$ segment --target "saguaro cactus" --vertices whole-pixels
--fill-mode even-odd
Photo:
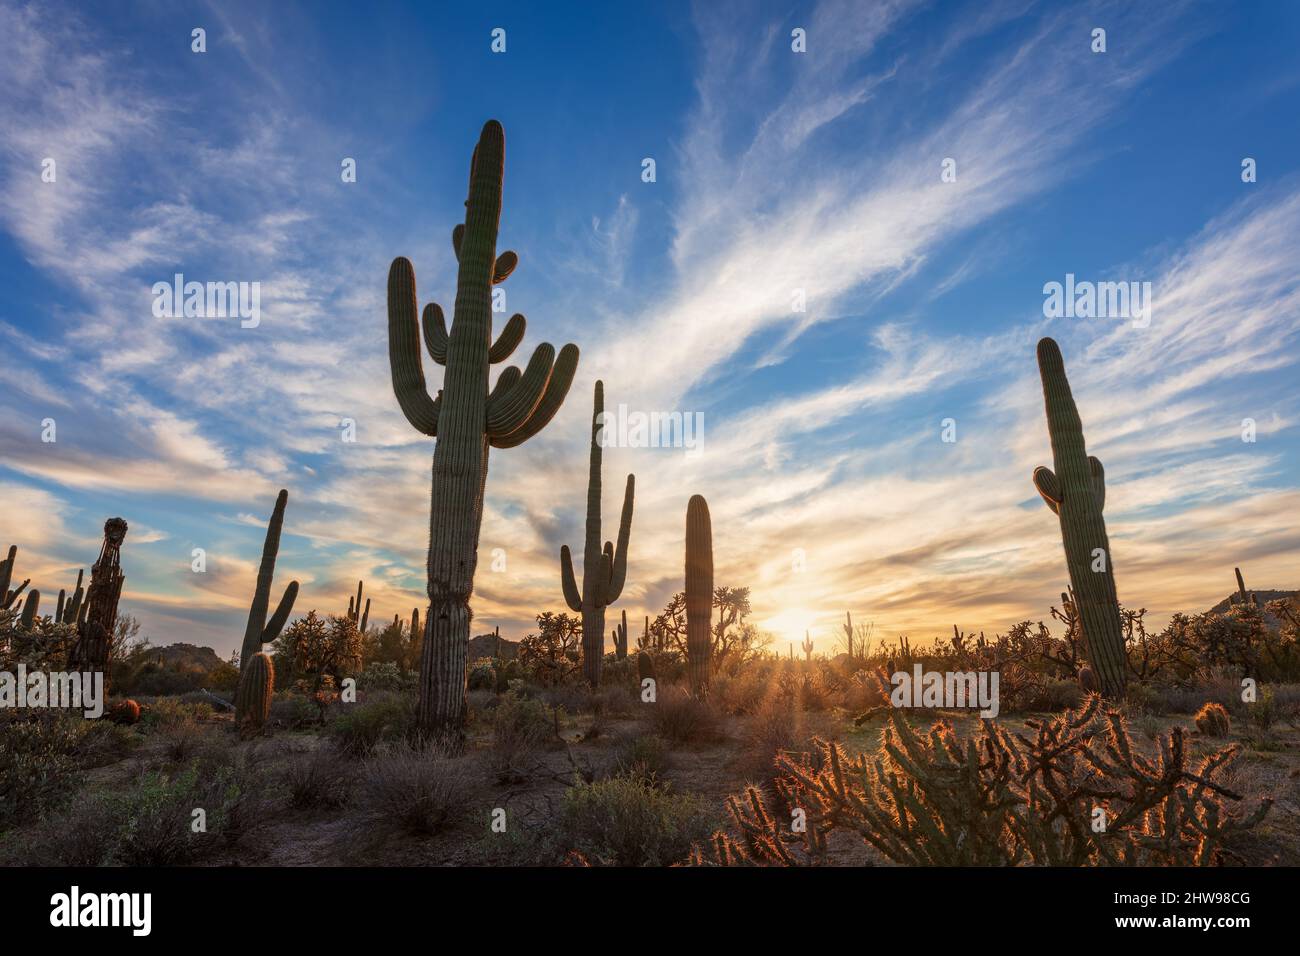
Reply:
[[[17,546],[11,545],[8,551],[7,558],[0,562],[0,608],[9,608],[13,607],[18,598],[30,583],[30,578],[24,581],[16,588],[10,590],[10,586],[16,561]]]
[[[268,526],[255,591],[241,648],[241,675],[236,697],[236,724],[242,728],[247,720],[254,720],[257,715],[244,709],[249,702],[260,708],[260,685],[266,678],[262,663],[258,663],[264,645],[273,641],[279,636],[292,610],[300,586],[296,580],[290,582],[269,622],[267,616],[270,595],[288,495],[287,490],[280,490]],[[245,684],[250,682],[254,686],[246,690]],[[260,728],[263,716],[255,722]],[[270,708],[268,696],[265,707]],[[273,688],[273,669],[270,676]]]
[[[436,439],[433,458],[429,548],[427,564],[430,607],[426,616],[417,719],[421,734],[452,749],[462,744],[472,595],[490,447],[509,448],[521,444],[548,424],[566,397],[579,359],[576,346],[566,344],[559,354],[546,342],[536,349],[524,373],[514,366],[504,369],[490,393],[488,386],[490,365],[507,359],[524,336],[525,320],[521,314],[512,315],[496,342],[492,342],[492,286],[505,280],[518,262],[514,252],[496,253],[504,167],[504,132],[495,119],[485,124],[472,159],[464,223],[453,229],[452,242],[459,264],[453,324],[448,334],[441,307],[431,302],[422,314],[425,345],[434,362],[446,367],[442,392],[431,398],[426,388],[420,352],[420,317],[413,266],[405,257],[393,260],[388,279],[388,324],[390,365],[395,396],[409,422],[420,432]]]
[[[570,550],[567,545],[561,548],[562,587],[568,607],[582,615],[584,676],[591,686],[598,686],[604,650],[604,628],[605,608],[620,596],[626,577],[627,552],[634,501],[634,475],[627,475],[617,546],[608,541],[601,547],[602,448],[600,438],[603,410],[603,382],[595,382],[591,438],[582,591],[576,585]]]
[[[812,654],[814,647],[814,643],[810,637],[809,632],[806,631],[805,635],[805,639],[802,643],[801,647],[805,654],[805,658],[807,662],[811,662]]]
[[[274,690],[274,669],[272,658],[264,652],[258,652],[246,661],[236,694],[236,724],[242,737],[260,732],[269,717]]]
[[[626,610],[621,611],[621,621],[612,632],[612,636],[615,646],[615,654],[616,660],[622,660],[627,657],[628,639]]]
[[[69,669],[86,672],[102,672],[107,686],[112,641],[124,576],[120,566],[120,549],[128,529],[127,522],[118,516],[107,520],[104,527],[104,539],[99,556],[91,570],[91,581],[86,594],[86,614],[69,656]]]
[[[689,499],[686,522],[685,573],[685,593],[687,620],[687,642],[689,677],[692,692],[697,698],[707,693],[710,676],[711,634],[711,620],[713,589],[713,560],[710,512],[703,496],[696,495]]]
[[[363,581],[359,580],[356,598],[349,598],[349,605],[346,617],[356,625],[360,633],[364,634],[368,625],[368,618],[371,602],[370,598],[365,599],[364,611],[361,603],[363,592]]]
[[[24,630],[31,630],[38,615],[40,599],[40,590],[32,589],[28,593],[23,605],[20,622],[20,627]]]
[[[1105,697],[1115,699],[1123,695],[1126,679],[1126,658],[1111,555],[1102,511],[1105,499],[1104,471],[1100,460],[1086,454],[1081,422],[1067,379],[1059,346],[1049,337],[1038,342],[1037,353],[1055,470],[1040,466],[1033,473],[1033,484],[1049,508],[1058,515],[1066,559],[1087,656]]]

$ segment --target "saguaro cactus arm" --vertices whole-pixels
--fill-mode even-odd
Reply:
[[[1059,514],[1059,506],[1063,499],[1059,483],[1054,472],[1045,466],[1038,466],[1033,473],[1032,479],[1035,487],[1045,503],[1053,512]]]
[[[1099,510],[1104,509],[1105,499],[1105,490],[1104,469],[1100,460],[1094,456],[1089,456],[1088,460],[1090,468],[1092,490]]]
[[[613,548],[612,568],[605,595],[607,604],[617,601],[620,596],[625,583],[627,568],[627,556],[634,502],[635,484],[634,475],[629,474],[626,480],[625,491],[619,529],[617,546]],[[606,550],[610,551],[610,545],[607,541]]]
[[[541,397],[522,424],[512,430],[488,435],[492,447],[505,449],[518,446],[539,432],[550,422],[561,406],[570,388],[578,363],[579,351],[576,345],[566,344],[560,351],[544,384],[545,388]],[[512,390],[517,390],[525,385],[526,375]]]
[[[417,295],[413,268],[409,260],[399,256],[391,264],[388,281],[388,320],[390,364],[394,393],[407,420],[419,431],[431,437],[436,437],[442,397],[430,398],[426,387],[420,352]]]
[[[526,330],[526,320],[523,314],[515,313],[508,321],[497,340],[489,350],[489,363],[494,364],[499,363],[510,357],[523,338]]]
[[[430,356],[437,364],[445,366],[447,357],[448,337],[443,310],[437,303],[431,302],[426,305],[422,314],[422,323],[426,348]]]
[[[573,567],[571,552],[568,546],[564,545],[561,549],[562,586],[566,602],[573,612],[582,612],[582,597],[577,585]]]

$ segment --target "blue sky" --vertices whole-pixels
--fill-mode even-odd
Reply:
[[[581,547],[591,383],[604,379],[608,405],[704,413],[704,450],[608,449],[605,458],[606,537],[612,537],[623,474],[636,472],[638,493],[624,606],[635,621],[680,588],[685,500],[698,491],[711,502],[719,582],[753,587],[756,618],[784,641],[810,630],[826,651],[843,612],[913,638],[1042,618],[1066,582],[1055,521],[1032,493],[1031,468],[1050,459],[1032,344],[1043,333],[1061,341],[1091,450],[1107,464],[1108,516],[1121,601],[1149,608],[1155,623],[1223,598],[1239,563],[1257,588],[1295,586],[1297,537],[1297,241],[1300,237],[1300,7],[1285,2],[1230,5],[998,3],[630,4],[121,4],[99,8],[0,2],[0,257],[0,543],[20,546],[20,573],[51,596],[93,560],[104,517],[128,518],[124,607],[157,643],[185,640],[233,650],[247,612],[265,519],[280,486],[291,492],[278,578],[302,581],[298,610],[340,611],[363,576],[380,619],[422,604],[431,444],[407,426],[390,391],[383,280],[394,255],[413,259],[422,300],[453,301],[452,227],[460,218],[470,151],[484,119],[501,120],[508,142],[501,246],[521,254],[506,297],[530,321],[521,357],[542,341],[581,346],[579,374],[561,415],[526,446],[492,453],[482,547],[505,549],[506,571],[479,566],[475,628],[519,636],[537,611],[560,608],[558,548]],[[1152,323],[1044,318],[1042,286],[1065,276],[1153,283]],[[149,287],[179,272],[199,281],[260,281],[263,321],[154,318]],[[208,572],[191,573],[191,548],[207,550]],[[340,441],[340,419],[357,421],[357,443]],[[207,30],[207,53],[191,52],[192,28]],[[1256,159],[1258,182],[1242,183],[1242,158]],[[56,419],[57,442],[40,442],[42,419]],[[357,182],[341,182],[343,158],[357,160]],[[1240,441],[1242,419],[1257,421],[1257,442]],[[41,182],[42,159],[56,159],[57,181]],[[791,51],[793,29],[806,30],[807,53]],[[1106,29],[1106,53],[1090,50],[1095,27]],[[943,159],[956,160],[956,182],[940,181]],[[641,181],[643,158],[656,160],[656,182]],[[506,52],[489,49],[496,27],[506,30]],[[939,441],[950,416],[959,440]]]

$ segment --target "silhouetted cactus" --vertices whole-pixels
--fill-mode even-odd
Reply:
[[[258,652],[246,661],[236,694],[236,724],[242,737],[260,733],[269,717],[274,690],[274,668],[272,658],[264,652]]]
[[[688,502],[686,525],[685,570],[685,592],[687,623],[687,642],[688,670],[692,694],[703,697],[707,692],[710,677],[712,636],[711,629],[713,594],[713,560],[710,513],[703,496],[695,495]]]
[[[566,544],[560,554],[562,589],[570,609],[582,614],[584,677],[591,686],[598,686],[604,650],[604,632],[605,608],[620,597],[626,576],[627,552],[633,508],[635,479],[631,473],[627,476],[617,544],[608,541],[601,547],[602,448],[600,438],[603,410],[603,382],[595,382],[591,437],[582,587],[580,592],[576,583],[570,550]]]
[[[104,674],[105,687],[108,686],[110,658],[119,602],[124,580],[120,565],[120,549],[128,529],[127,522],[118,516],[107,520],[104,527],[104,539],[98,559],[92,567],[90,584],[86,594],[86,612],[69,656],[69,668],[78,671]]]
[[[612,636],[615,646],[615,652],[616,660],[624,660],[627,656],[628,644],[627,623],[626,610],[621,611],[621,620],[612,632]]]
[[[578,362],[578,348],[566,344],[557,357],[551,344],[539,345],[523,374],[515,366],[504,370],[489,393],[489,365],[506,360],[523,337],[526,319],[518,313],[511,317],[498,340],[492,344],[492,286],[504,280],[517,264],[517,255],[496,252],[504,167],[504,132],[494,119],[485,124],[471,162],[464,223],[453,230],[452,241],[459,265],[454,317],[449,335],[441,308],[430,302],[423,314],[424,343],[435,363],[447,366],[442,392],[432,398],[426,389],[420,349],[420,317],[413,266],[405,257],[393,260],[388,279],[389,357],[395,396],[409,422],[421,433],[435,438],[427,569],[430,606],[425,625],[417,722],[422,734],[455,750],[463,743],[468,646],[472,613],[470,608],[481,524],[489,447],[508,448],[521,444],[548,424],[566,397]]]
[[[370,597],[365,599],[364,611],[361,603],[363,592],[363,581],[359,580],[356,598],[349,598],[349,604],[346,617],[356,625],[359,632],[364,634],[368,625],[368,619],[371,603]]]
[[[7,557],[4,561],[0,561],[0,608],[9,608],[13,607],[18,598],[30,583],[30,579],[25,580],[16,588],[10,589],[16,561],[17,546],[10,546]]]
[[[24,602],[20,622],[20,626],[25,630],[31,630],[38,614],[40,599],[40,590],[33,589],[28,592],[26,600]]]
[[[300,586],[296,580],[290,582],[269,622],[267,616],[270,595],[288,495],[287,490],[280,490],[268,526],[255,591],[241,648],[241,673],[236,698],[236,724],[242,728],[247,720],[254,719],[259,729],[264,718],[245,712],[243,705],[252,702],[260,707],[260,697],[263,692],[256,687],[245,688],[245,684],[251,681],[255,685],[265,678],[259,663],[257,672],[250,671],[250,666],[261,654],[264,645],[273,641],[279,636],[290,614]],[[269,696],[266,705],[269,709]]]
[[[806,661],[811,662],[812,651],[814,647],[814,643],[811,639],[808,632],[806,630],[805,639],[801,646],[802,649],[805,654]]]
[[[57,623],[72,624],[78,624],[83,613],[85,592],[83,587],[84,569],[79,569],[77,582],[70,599],[66,599],[66,592],[61,588],[58,599],[55,618]]]
[[[638,664],[638,680],[643,682],[647,679],[656,680],[657,678],[655,663],[653,656],[650,652],[642,650],[638,654],[637,660]]]
[[[1235,576],[1238,588],[1237,594],[1231,598],[1231,603],[1244,605],[1249,604],[1259,607],[1260,603],[1257,596],[1254,592],[1248,592],[1240,568],[1234,568]]]
[[[1125,647],[1108,538],[1102,512],[1105,499],[1104,471],[1100,460],[1086,454],[1081,422],[1069,385],[1059,347],[1050,337],[1039,341],[1037,352],[1055,471],[1040,465],[1033,473],[1033,483],[1046,504],[1059,518],[1066,560],[1089,661],[1105,697],[1117,699],[1123,695],[1126,679]]]

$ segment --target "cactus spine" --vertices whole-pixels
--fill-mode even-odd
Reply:
[[[1104,696],[1114,700],[1122,696],[1126,680],[1126,659],[1111,555],[1102,512],[1105,498],[1104,470],[1098,458],[1087,456],[1080,417],[1072,395],[1059,346],[1049,337],[1038,342],[1037,353],[1055,470],[1040,466],[1033,473],[1033,484],[1049,508],[1058,515],[1067,565],[1088,658]]]
[[[263,668],[270,666],[270,658],[261,663],[263,645],[274,641],[280,634],[292,610],[299,587],[297,580],[290,582],[269,622],[267,616],[270,595],[288,495],[287,490],[280,490],[268,526],[255,591],[241,648],[241,673],[236,698],[236,724],[242,728],[246,721],[254,721],[259,729],[266,716],[261,710],[245,711],[246,706],[262,707],[261,696],[265,693],[257,686],[267,678]],[[265,709],[269,709],[269,693],[266,693]],[[272,689],[274,676],[272,668],[269,672]]]
[[[430,605],[425,622],[417,722],[423,737],[456,750],[463,742],[470,612],[490,447],[509,448],[521,444],[548,424],[566,397],[578,362],[578,348],[567,344],[558,355],[548,342],[537,348],[523,374],[514,365],[502,372],[490,393],[488,386],[490,365],[507,359],[524,336],[525,318],[515,313],[496,342],[492,342],[492,286],[505,280],[519,260],[513,252],[496,255],[504,166],[504,132],[495,119],[485,124],[472,158],[464,222],[453,230],[452,243],[459,265],[453,324],[448,335],[442,308],[430,302],[423,314],[424,343],[433,361],[446,368],[442,392],[433,398],[426,389],[421,356],[421,322],[413,266],[405,257],[393,260],[388,277],[388,325],[390,365],[395,396],[408,421],[420,432],[437,439],[434,447],[427,570]]]
[[[561,548],[561,572],[563,593],[570,609],[582,614],[584,677],[593,688],[598,685],[604,650],[604,626],[605,608],[620,597],[626,576],[627,551],[634,500],[634,475],[627,475],[617,546],[607,540],[602,551],[601,541],[602,451],[600,438],[604,409],[603,382],[595,382],[591,438],[582,588],[580,593],[576,583],[570,550],[567,545]]]
[[[613,641],[614,639],[616,660],[624,660],[627,656],[628,643],[627,628],[627,621],[626,610],[621,611],[621,621],[615,628],[612,633]]]
[[[236,723],[241,736],[251,736],[261,731],[269,717],[274,689],[274,668],[271,656],[263,652],[257,652],[246,662],[238,686],[235,703],[236,709]]]
[[[696,495],[689,499],[686,522],[685,571],[685,594],[687,621],[687,643],[689,676],[692,693],[698,697],[706,696],[710,677],[711,620],[713,589],[713,559],[710,512],[703,496]]]
[[[108,684],[108,673],[119,600],[125,578],[120,566],[120,549],[128,529],[127,522],[118,516],[107,520],[104,527],[104,539],[99,556],[91,570],[91,581],[86,593],[86,614],[78,629],[78,636],[69,655],[69,669],[78,671],[104,674],[105,688]]]

